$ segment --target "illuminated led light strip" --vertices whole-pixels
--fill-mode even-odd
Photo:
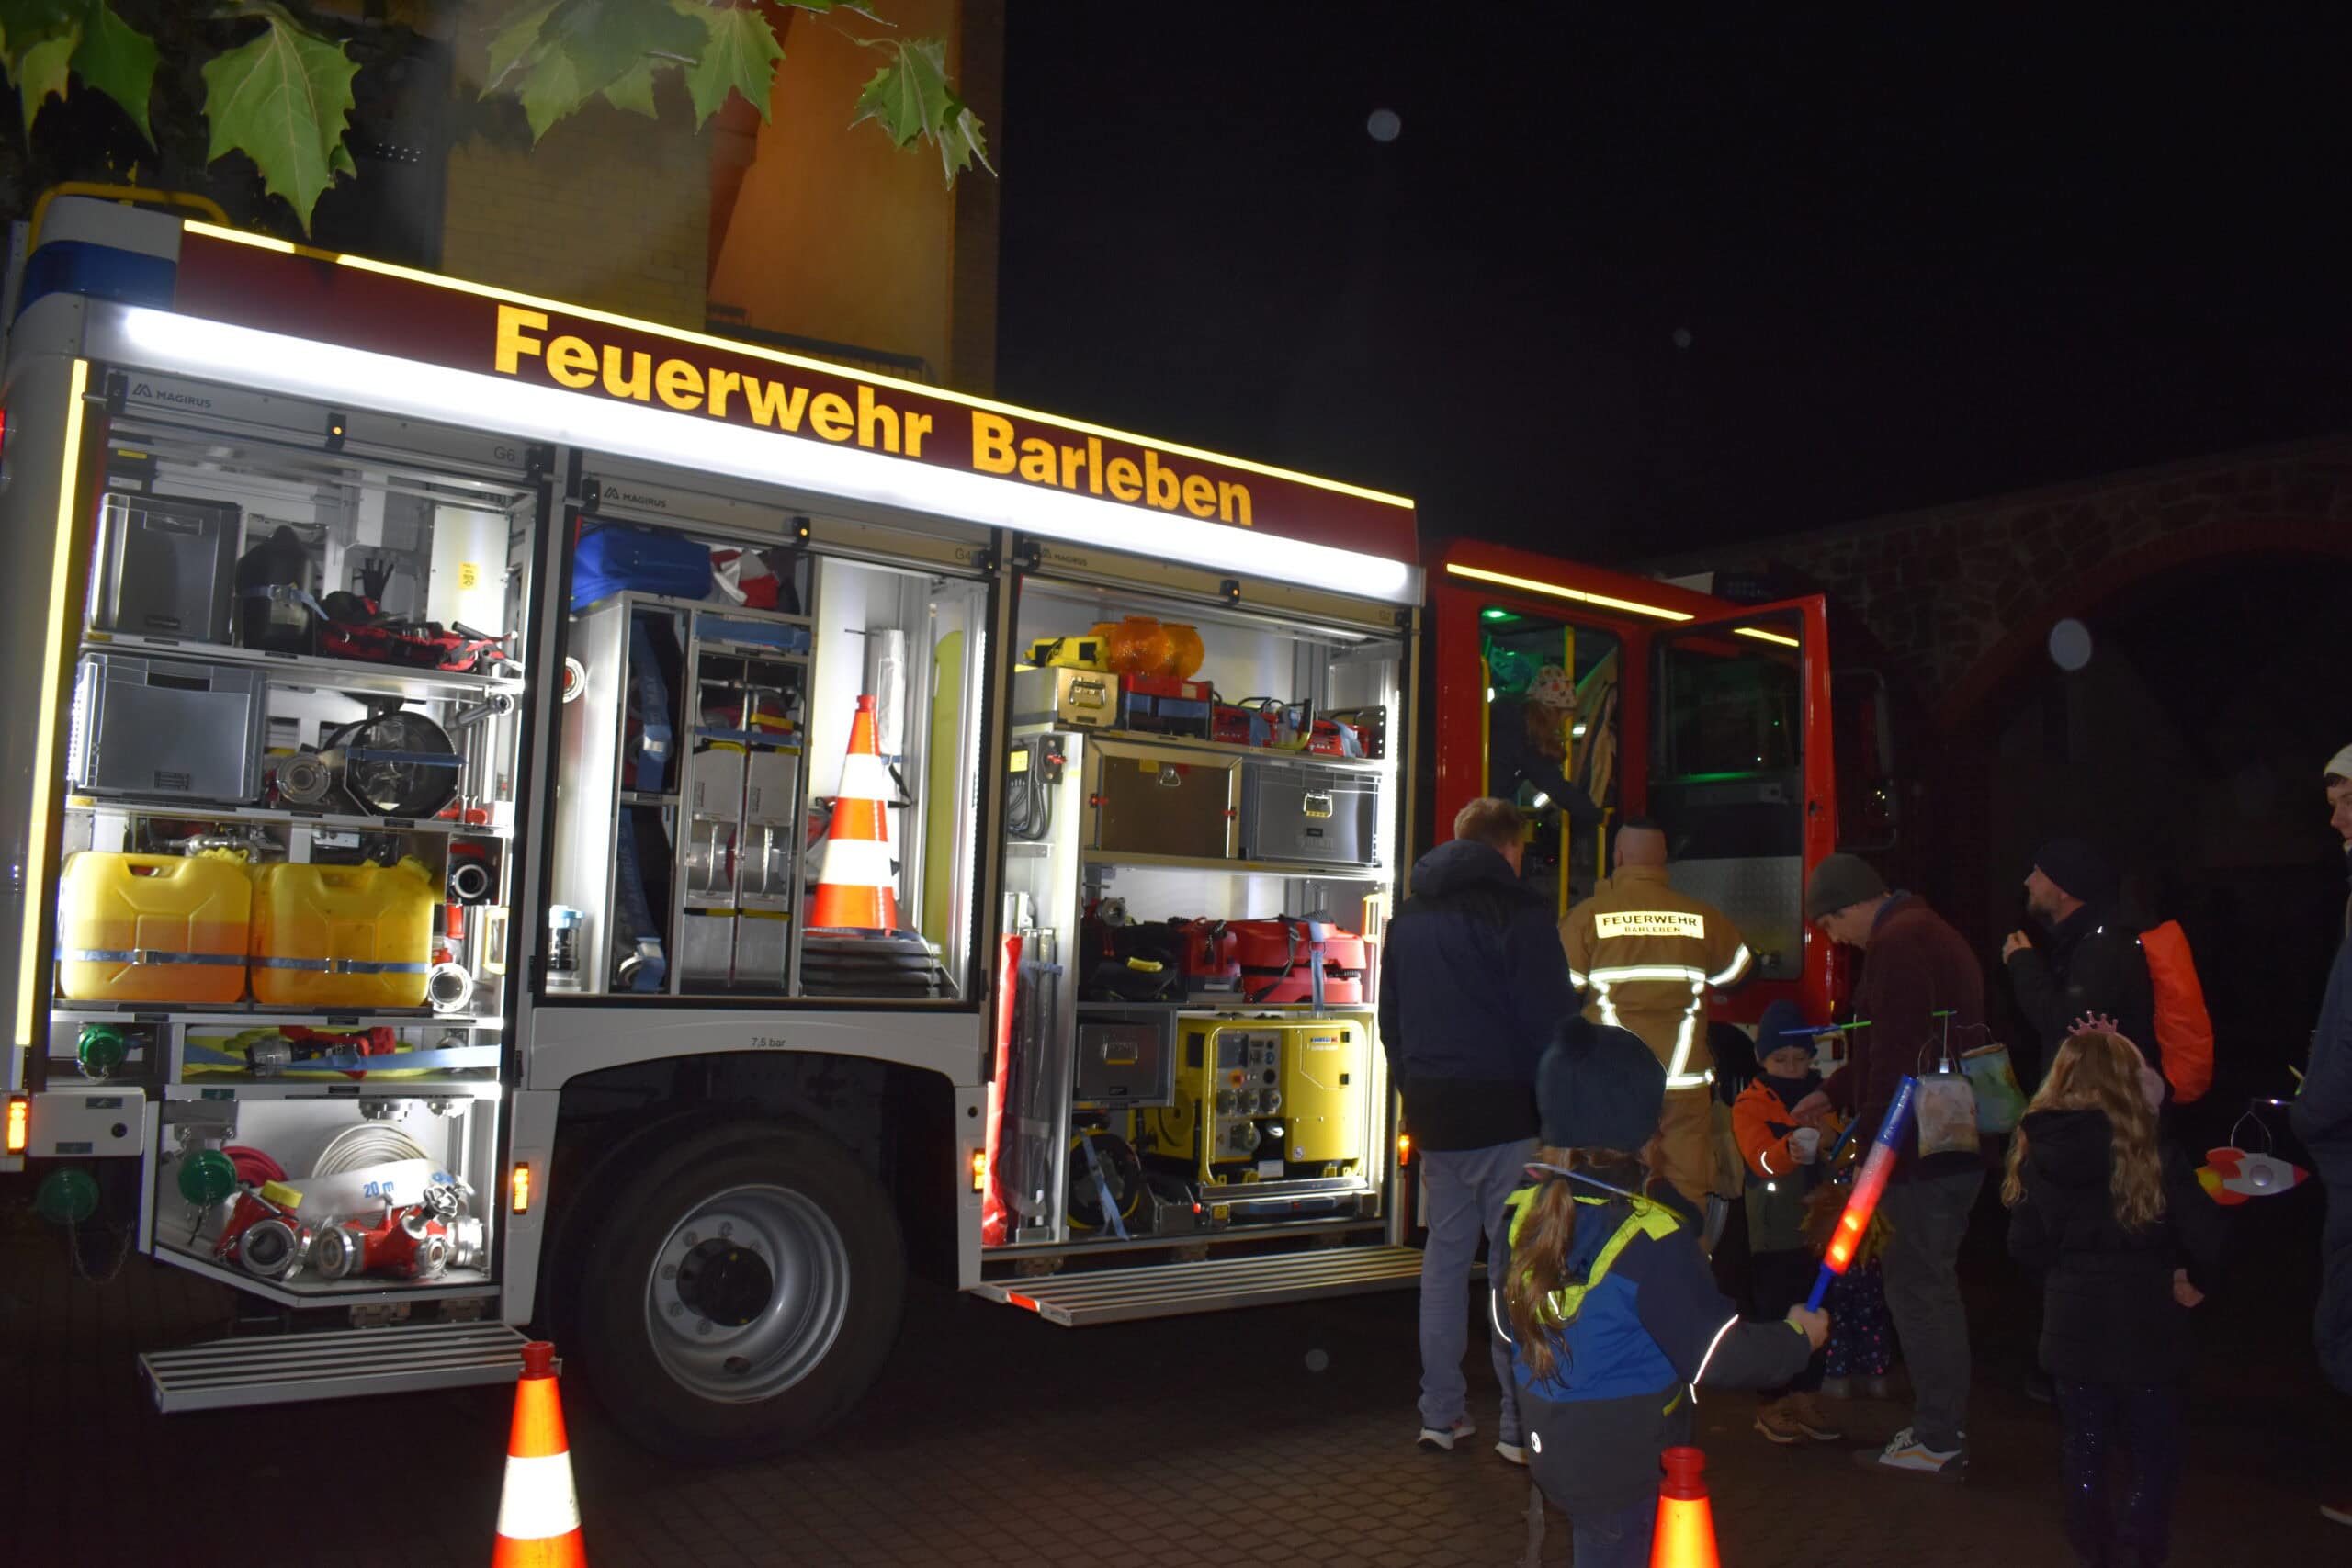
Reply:
[[[1560,585],[1448,562],[1446,570],[1449,574],[1607,608],[1626,611],[1675,622],[1687,622],[1697,618],[1689,613],[1605,595]]]
[[[18,1047],[31,1047],[40,997],[39,953],[40,934],[50,916],[49,899],[44,896],[51,880],[47,837],[58,764],[55,753],[56,721],[65,652],[67,604],[76,517],[77,468],[82,439],[88,363],[76,358],[71,368],[60,475],[48,610],[44,626],[43,663],[37,718],[26,858],[22,877],[25,900],[20,938],[19,981],[15,1039]]]
[[[1783,635],[1751,627],[1734,628],[1736,635],[1791,648],[1802,648],[1800,639]]]
[[[126,307],[121,317],[129,347],[141,365],[289,395],[343,403],[437,423],[471,422],[503,434],[791,487],[803,491],[918,512],[1398,604],[1418,602],[1419,572],[1413,563],[1130,507],[1085,496],[733,426],[689,415],[611,402],[562,390],[140,307]]]
[[[1065,429],[1133,444],[1408,510],[1415,504],[1408,498],[1218,453],[1190,447],[1057,415],[739,341],[667,326],[560,300],[555,300],[359,256],[329,252],[191,220],[184,224],[186,231],[264,250],[305,256],[424,285],[467,293],[832,376],[842,376],[965,406],[1029,419],[1046,419]]]

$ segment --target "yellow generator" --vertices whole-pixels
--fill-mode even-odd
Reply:
[[[1180,1017],[1173,1102],[1143,1116],[1153,1153],[1192,1163],[1204,1182],[1351,1174],[1363,1156],[1368,1030],[1362,1019],[1219,1019]]]

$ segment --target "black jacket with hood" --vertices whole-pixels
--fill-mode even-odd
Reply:
[[[2174,1148],[2162,1145],[2165,1211],[2154,1224],[2128,1232],[2117,1219],[2111,1189],[2112,1132],[2107,1113],[2095,1110],[2045,1110],[2027,1114],[2019,1130],[2028,1142],[2022,1168],[2023,1199],[2011,1212],[2008,1250],[2019,1262],[2043,1272],[2045,1296],[2041,1365],[2059,1382],[2144,1384],[2176,1382],[2185,1375],[2192,1353],[2189,1313],[2172,1295],[2174,1269],[2185,1266],[2199,1290],[2211,1290],[2220,1265],[2225,1219]]]
[[[1500,852],[1483,842],[1456,839],[1433,849],[1415,863],[1409,897],[1389,925],[1384,946],[1378,1010],[1381,1038],[1405,1099],[1407,1125],[1419,1146],[1435,1151],[1483,1148],[1534,1137],[1538,1129],[1534,1096],[1537,1063],[1577,1003],[1551,912],[1543,900],[1522,887]]]
[[[2154,1032],[2154,1005],[2151,973],[2140,938],[2111,912],[2086,905],[2052,927],[2046,942],[2017,952],[2005,964],[2018,1003],[2040,1041],[2045,1067],[2056,1055],[2076,1020],[2087,1013],[2112,1017],[2121,1033],[2137,1044],[2150,1066],[2162,1072],[2161,1048]]]

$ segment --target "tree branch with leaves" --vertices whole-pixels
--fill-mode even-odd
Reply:
[[[755,0],[448,0],[428,9],[459,28],[481,28],[489,39],[489,70],[480,96],[518,101],[536,143],[557,123],[595,100],[651,117],[657,77],[680,73],[700,125],[737,94],[768,118],[771,83],[785,52],[766,8]],[[208,163],[239,152],[252,160],[268,193],[284,198],[306,231],[321,195],[358,170],[347,141],[357,65],[332,18],[267,0],[165,0],[165,9],[201,13],[187,35],[202,40],[201,103],[189,106],[209,125]],[[126,0],[0,0],[0,61],[18,96],[28,139],[45,107],[87,92],[118,105],[148,146],[157,145],[150,107],[175,83],[155,38],[126,17]],[[851,126],[874,120],[898,147],[933,146],[949,186],[976,162],[989,169],[981,125],[950,81],[944,40],[868,33],[889,25],[867,7],[831,0],[769,0],[775,6],[822,16],[882,62],[852,107]]]

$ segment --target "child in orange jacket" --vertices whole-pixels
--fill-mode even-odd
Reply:
[[[1769,1320],[1806,1301],[1820,1263],[1805,1235],[1806,1199],[1826,1176],[1823,1160],[1835,1138],[1835,1128],[1826,1132],[1796,1123],[1792,1109],[1821,1085],[1821,1075],[1814,1069],[1815,1032],[1792,1001],[1771,1003],[1758,1024],[1757,1051],[1761,1071],[1732,1104],[1733,1131],[1745,1166],[1753,1314]],[[1764,1393],[1754,1427],[1776,1444],[1840,1441],[1843,1435],[1828,1419],[1817,1402],[1826,1363],[1817,1350],[1802,1373],[1788,1385]]]

